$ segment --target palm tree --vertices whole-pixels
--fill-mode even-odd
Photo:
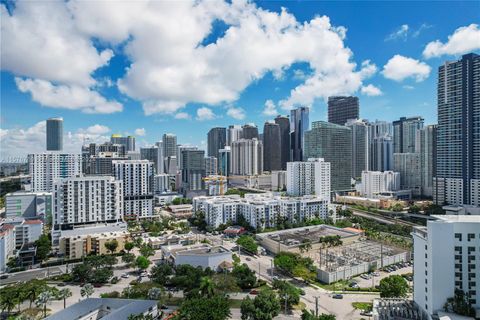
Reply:
[[[46,317],[46,307],[49,302],[53,299],[53,296],[51,292],[47,290],[40,293],[37,298],[36,303],[39,306],[43,306],[43,316]]]
[[[59,299],[63,299],[64,303],[64,310],[66,307],[66,299],[72,296],[72,294],[71,290],[67,288],[64,288],[59,291],[58,296]]]
[[[93,296],[94,291],[94,287],[89,282],[82,287],[81,292],[80,292],[82,297],[86,296],[88,299],[92,294]]]
[[[161,288],[155,287],[149,290],[147,295],[148,297],[148,299],[155,300],[159,300],[163,293]]]
[[[214,296],[215,292],[215,285],[211,278],[209,277],[202,277],[200,283],[199,289],[201,294],[206,297],[210,297]]]

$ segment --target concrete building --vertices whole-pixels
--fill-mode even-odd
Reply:
[[[208,176],[213,175],[217,175],[218,173],[218,162],[216,157],[210,156],[205,158],[205,175]]]
[[[257,175],[262,174],[263,170],[263,146],[262,142],[254,138],[255,139],[241,139],[233,142],[231,146],[231,167],[233,175]]]
[[[427,227],[417,227],[413,228],[414,250],[414,292],[413,297],[416,304],[422,309],[431,315],[443,310],[447,299],[453,297],[456,289],[463,290],[476,312],[476,318],[480,317],[480,291],[479,262],[480,233],[480,219],[476,216],[454,215],[434,216],[437,220],[427,220]]]
[[[16,192],[5,194],[5,212],[7,218],[17,217],[21,217],[29,219],[36,218],[43,220],[52,215],[52,194],[49,192],[28,192],[18,191]]]
[[[280,129],[280,154],[281,170],[286,170],[286,163],[290,161],[290,121],[288,116],[280,116],[280,115],[275,118],[275,123],[279,125]]]
[[[421,196],[421,158],[419,153],[394,153],[394,171],[400,173],[400,177],[401,189],[406,190],[411,190],[414,196]]]
[[[368,169],[369,157],[370,153],[369,149],[370,147],[370,143],[368,139],[368,124],[366,121],[357,119],[347,121],[345,125],[351,128],[352,136],[352,178],[357,179],[361,177],[363,171]]]
[[[232,259],[232,252],[224,247],[222,246],[212,246],[205,244],[197,245],[188,246],[178,245],[162,247],[163,258],[176,265],[188,264],[194,267],[200,267],[204,269],[208,267],[212,270],[217,271],[222,263],[225,262],[231,263]]]
[[[304,138],[306,131],[310,130],[309,109],[308,107],[299,107],[299,108],[291,110],[290,117],[290,161],[302,161],[304,154]]]
[[[14,256],[15,248],[15,235],[14,226],[8,224],[4,224],[0,226],[0,273],[4,273],[6,270],[6,265],[10,257]]]
[[[167,174],[156,174],[158,175],[154,175],[153,181],[153,191],[154,195],[159,195],[163,193],[167,193],[172,191],[170,176]]]
[[[255,139],[260,140],[257,126],[254,124],[246,124],[242,126],[242,134],[241,138],[244,139]]]
[[[227,178],[226,176],[216,175],[210,175],[205,178],[204,177],[205,182],[205,186],[207,191],[207,195],[210,196],[215,196],[224,195],[228,190],[228,183]]]
[[[373,138],[370,142],[370,146],[369,151],[370,152],[369,159],[369,171],[387,171],[393,169],[393,140],[391,136],[386,135]]]
[[[194,151],[198,150],[198,147],[194,146],[186,145],[177,145],[177,152],[176,156],[177,160],[177,164],[178,170],[183,170],[183,151]]]
[[[463,56],[460,60],[446,63],[438,68],[438,100],[437,158],[436,175],[434,179],[434,202],[440,205],[447,204],[457,205],[466,204],[480,206],[480,136],[478,132],[480,128],[480,99],[478,99],[480,87],[480,56],[472,53]]]
[[[269,172],[279,170],[281,169],[281,136],[280,125],[270,122],[265,122],[263,132],[263,164],[264,170]]]
[[[436,172],[436,161],[437,157],[436,153],[437,125],[429,125],[420,130],[417,131],[416,139],[415,152],[420,154],[421,180],[421,195],[427,197],[433,197],[433,180],[434,172]]]
[[[378,171],[362,171],[362,181],[360,191],[361,195],[368,198],[378,198],[378,195],[382,193],[395,191],[400,190],[401,186],[400,181],[400,173],[391,171],[386,171],[382,172]]]
[[[227,145],[224,149],[220,149],[219,151],[218,166],[218,173],[221,175],[225,176],[229,176],[231,172],[231,147]]]
[[[113,253],[119,253],[125,249],[125,243],[130,239],[130,233],[127,231],[116,231],[112,232],[108,232],[89,234],[75,235],[71,235],[60,237],[59,242],[59,253],[63,255],[67,259],[77,259],[92,254],[96,255],[111,254],[111,252],[106,248],[105,244],[113,240],[117,241],[118,245],[116,249]]]
[[[153,214],[153,163],[147,160],[117,160],[113,162],[115,179],[123,181],[124,215],[126,219],[135,219],[149,217]]]
[[[325,162],[330,162],[330,172],[331,192],[343,191],[352,189],[352,130],[348,127],[322,121],[317,121],[312,123],[312,129],[305,133],[305,146],[304,155],[305,159],[310,158],[323,158]]]
[[[81,174],[81,154],[42,153],[41,153],[39,154],[28,154],[29,171],[31,178],[31,184],[30,189],[34,192],[51,192],[53,187],[53,183],[58,179],[72,177]]]
[[[50,118],[46,120],[46,151],[63,151],[63,118]]]
[[[197,191],[204,190],[204,183],[202,179],[206,176],[205,163],[205,152],[202,150],[183,150],[182,153],[182,188],[185,194],[191,191]]]
[[[345,125],[348,120],[355,119],[359,119],[359,101],[358,97],[350,96],[333,96],[328,98],[328,122],[333,123],[339,125]]]
[[[286,191],[287,185],[287,171],[275,171],[271,172],[271,191]]]
[[[331,191],[330,187],[331,183],[330,180],[330,163],[321,158],[310,158],[305,162],[287,162],[287,195],[294,196],[314,195],[329,200],[331,196],[330,191]]]
[[[177,137],[175,134],[169,133],[165,133],[167,134],[163,134],[162,140],[163,146],[163,156],[166,157],[177,156]]]
[[[231,125],[228,127],[227,136],[227,146],[231,146],[232,142],[233,142],[242,138],[242,127],[238,125]]]
[[[393,121],[393,132],[394,142],[393,140],[394,153],[415,153],[415,144],[417,131],[423,128],[424,123],[424,119],[419,116],[405,118],[407,117],[401,117],[399,120]]]
[[[119,134],[112,134],[111,139],[111,143],[113,144],[117,144],[124,145],[126,150],[126,152],[133,152],[136,150],[135,143],[135,137],[133,136],[127,136],[125,137]]]
[[[226,140],[227,136],[226,132],[226,128],[222,127],[216,127],[209,130],[207,138],[208,147],[208,151],[207,155],[210,157],[214,157],[218,159],[219,157],[219,150],[224,148],[226,145]]]
[[[146,147],[140,148],[140,154],[141,160],[148,160],[152,162],[153,164],[154,173],[157,174],[161,174],[165,172],[164,167],[164,160],[163,151],[161,147],[157,146],[152,146],[150,147]]]
[[[244,176],[234,176],[232,175],[228,177],[229,186],[236,188],[242,188],[259,190],[270,191],[272,190],[272,174],[268,173],[264,173],[260,175]]]

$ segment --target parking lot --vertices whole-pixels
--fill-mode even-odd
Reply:
[[[369,275],[365,274],[361,276],[354,277],[351,282],[356,282],[360,288],[366,288],[379,285],[379,284],[382,279],[391,275],[401,275],[413,272],[412,266],[407,264],[406,263],[404,267],[400,267],[395,270],[389,268],[390,272],[377,270],[377,271]],[[410,286],[412,283],[410,280],[409,282]]]

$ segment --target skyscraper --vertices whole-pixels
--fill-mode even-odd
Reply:
[[[352,178],[360,178],[362,175],[362,171],[368,170],[369,145],[368,136],[368,124],[365,120],[351,119],[346,124],[346,126],[351,128],[352,132]]]
[[[394,153],[393,157],[394,161],[393,170],[396,172],[400,173],[400,182],[402,190],[412,190],[412,194],[416,196],[421,196],[421,168],[420,153]]]
[[[385,171],[392,170],[393,166],[393,128],[392,123],[389,122],[376,120],[375,122],[370,122],[368,129],[369,152],[368,161],[368,171]]]
[[[310,130],[309,111],[309,107],[299,107],[299,108],[291,110],[290,121],[290,136],[291,150],[290,161],[302,161],[303,159],[304,136],[306,131]]]
[[[56,179],[73,177],[81,173],[81,167],[82,159],[80,154],[71,154],[49,153],[43,153],[39,154],[29,154],[28,156],[29,172],[31,176],[31,191],[36,192],[51,192],[53,188],[53,184]]]
[[[165,157],[176,156],[177,148],[177,137],[175,134],[169,133],[165,133],[167,134],[163,134],[162,142],[163,144],[163,156]]]
[[[352,171],[351,173],[352,151],[352,130],[348,127],[322,121],[317,121],[312,123],[312,129],[305,133],[305,147],[304,154],[305,158],[323,158],[325,162],[330,162],[331,174],[331,191],[343,191],[352,189],[351,183]]]
[[[242,127],[238,125],[230,125],[227,132],[227,145],[230,146],[232,142],[238,140],[242,138]]]
[[[263,146],[262,142],[256,139],[239,139],[241,140],[234,141],[231,146],[231,169],[233,175],[258,175],[263,173]]]
[[[340,125],[345,125],[348,120],[353,119],[359,119],[359,101],[358,97],[350,96],[333,96],[328,98],[328,122]]]
[[[46,151],[63,151],[63,118],[49,118],[46,122]]]
[[[292,196],[314,195],[323,198],[329,202],[331,197],[330,192],[330,163],[326,162],[322,158],[318,159],[308,159],[308,161],[300,162],[287,162],[287,193]]]
[[[186,194],[191,191],[198,191],[204,189],[204,182],[202,179],[206,176],[205,165],[205,152],[202,150],[182,150],[182,186],[184,194]]]
[[[242,138],[245,139],[254,139],[254,138],[259,140],[259,135],[257,126],[253,124],[244,124],[246,125],[242,126]]]
[[[231,147],[227,145],[224,149],[220,149],[219,152],[218,167],[219,175],[228,176],[230,175],[231,171]]]
[[[415,148],[416,134],[417,130],[422,129],[424,124],[424,119],[419,116],[414,117],[409,117],[411,118],[402,117],[398,120],[393,122],[394,153],[411,153],[415,152]]]
[[[220,127],[216,127],[209,130],[208,135],[208,156],[210,156],[214,157],[218,159],[218,151],[226,146],[226,128]]]
[[[158,146],[151,146],[153,147],[148,147],[140,148],[140,152],[141,160],[148,160],[154,163],[154,167],[153,165],[155,175],[156,174],[159,174],[164,173],[164,163],[163,150]]]
[[[288,116],[278,116],[275,118],[275,122],[280,126],[280,146],[279,144],[281,159],[281,169],[286,171],[287,164],[290,160],[290,122]]]
[[[263,132],[263,150],[264,170],[267,171],[281,170],[281,142],[280,127],[277,123],[265,122]]]
[[[216,157],[215,157],[210,156],[205,158],[205,172],[206,176],[215,175],[217,175],[218,171],[218,161]]]
[[[125,137],[121,135],[117,134],[113,134],[111,137],[111,143],[116,144],[120,144],[125,146],[127,152],[131,152],[135,151],[135,137],[133,136],[129,136]]]
[[[438,118],[437,141],[437,159],[436,174],[434,178],[434,202],[440,205],[445,203],[454,205],[467,204],[480,206],[480,89],[480,56],[472,53],[463,56],[460,60],[446,63],[438,68]]]
[[[432,197],[433,193],[433,176],[436,169],[436,149],[437,129],[437,125],[429,125],[420,130],[417,131],[417,138],[416,143],[415,152],[420,154],[421,170],[421,176],[422,194],[423,196]]]

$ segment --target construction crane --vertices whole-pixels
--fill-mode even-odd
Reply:
[[[215,182],[219,184],[219,195],[224,195],[224,182],[225,184],[227,179],[225,176],[215,175],[214,176],[210,176],[202,178],[205,181],[211,181]]]

